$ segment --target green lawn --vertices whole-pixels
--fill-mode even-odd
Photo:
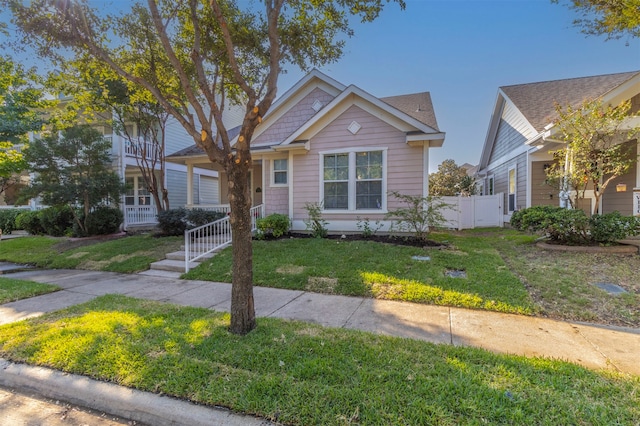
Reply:
[[[116,296],[103,296],[93,301],[41,317],[0,327],[0,356],[11,360],[50,367],[144,390],[173,396],[204,404],[228,407],[236,411],[261,416],[287,424],[443,424],[638,424],[640,420],[640,378],[593,371],[561,361],[492,354],[484,350],[431,344],[426,342],[380,336],[351,330],[327,328],[298,322],[259,318],[257,329],[243,337],[228,334],[229,318],[226,314]]]
[[[95,240],[88,240],[72,242],[66,239],[45,237],[27,237],[8,240],[0,242],[0,260],[12,262],[33,264],[39,267],[61,269],[83,269],[109,271],[127,273],[134,273],[148,269],[150,263],[164,258],[166,253],[178,250],[183,241],[182,237],[167,237],[157,238],[150,235],[137,235],[107,241]],[[71,249],[75,245],[82,245]]]
[[[318,292],[371,297],[483,309],[524,314],[535,313],[535,306],[527,291],[516,275],[510,272],[499,253],[492,245],[490,239],[471,233],[462,237],[448,234],[432,234],[433,238],[449,243],[448,249],[426,249],[365,241],[347,241],[324,239],[284,239],[272,241],[254,241],[254,283],[259,286],[306,290]],[[189,272],[185,277],[191,279],[231,282],[231,249],[226,249],[212,259]],[[464,271],[467,278],[453,278],[446,275],[446,271]],[[414,260],[413,256],[428,256],[430,260]]]
[[[61,289],[55,285],[43,284],[31,281],[13,279],[4,277],[0,277],[0,304],[6,303],[56,291]]]

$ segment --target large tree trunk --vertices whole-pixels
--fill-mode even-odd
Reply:
[[[245,335],[256,327],[253,291],[252,248],[252,237],[250,212],[251,206],[251,197],[249,183],[249,165],[236,165],[227,169],[229,180],[229,199],[231,211],[230,219],[232,230],[232,248],[233,252],[231,314],[230,331],[235,334]]]

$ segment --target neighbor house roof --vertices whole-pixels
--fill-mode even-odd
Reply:
[[[513,103],[536,130],[541,133],[545,126],[553,122],[557,116],[555,110],[555,105],[558,104],[564,107],[568,105],[576,107],[586,100],[597,99],[625,82],[640,73],[639,71],[630,72],[559,80],[539,82],[500,87],[500,89]]]
[[[195,144],[191,146],[178,151],[167,156],[168,157],[182,157],[201,156],[205,154],[204,150]],[[237,126],[227,131],[229,139],[232,140],[237,137],[241,129],[241,126]]]

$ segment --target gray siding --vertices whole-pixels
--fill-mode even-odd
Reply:
[[[218,179],[212,177],[206,176],[200,176],[200,180],[199,184],[200,190],[200,196],[199,200],[200,204],[219,204],[219,198]]]
[[[187,186],[187,172],[172,170],[167,170],[167,188],[169,195],[170,204],[172,208],[184,207],[187,203],[187,194],[186,190]],[[194,173],[194,196],[193,198],[196,203],[199,198],[199,175]]]
[[[509,169],[516,167],[516,194],[515,207],[517,211],[526,207],[526,200],[527,196],[526,189],[527,170],[526,153],[525,153],[506,163],[490,171],[490,175],[493,174],[494,178],[494,194],[502,192],[504,195],[503,211],[504,215],[509,214],[509,207],[508,198],[509,194],[508,181],[508,177]]]
[[[636,185],[637,164],[636,163],[628,173],[610,182],[605,191],[602,198],[603,213],[609,213],[615,211],[617,211],[624,215],[633,215],[633,189]],[[615,186],[620,183],[626,184],[626,192],[617,192]],[[636,147],[632,152],[637,155],[637,146],[637,142],[633,141],[632,142]]]
[[[489,161],[489,163],[495,161],[504,156],[509,154],[514,150],[523,146],[527,139],[533,135],[530,126],[511,103],[507,102],[503,111],[498,128],[494,145]]]

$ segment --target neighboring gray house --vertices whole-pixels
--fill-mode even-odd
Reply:
[[[508,222],[512,213],[517,210],[535,205],[559,205],[558,189],[545,184],[545,169],[553,159],[549,152],[561,146],[553,140],[558,128],[554,124],[556,117],[555,104],[577,107],[586,99],[600,99],[607,104],[616,105],[625,100],[632,100],[632,111],[640,111],[640,71],[506,86],[499,88],[478,168],[477,177],[487,195],[504,193],[504,221]],[[603,214],[616,210],[626,215],[640,213],[634,205],[635,200],[633,188],[640,188],[640,169],[637,165],[631,172],[613,182],[602,196],[600,210]],[[587,192],[586,205],[578,206],[586,211],[592,211],[593,190]],[[616,186],[629,189],[616,193]],[[625,142],[637,145],[637,140]]]

